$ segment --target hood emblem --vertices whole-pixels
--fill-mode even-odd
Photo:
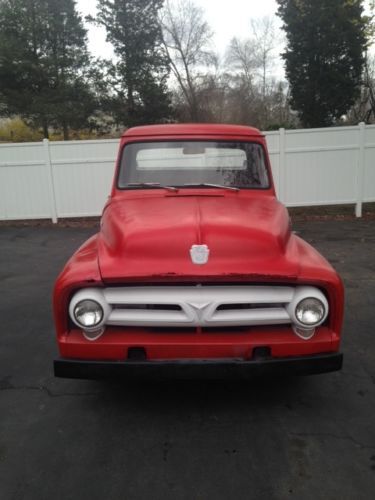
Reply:
[[[203,265],[207,263],[208,261],[210,251],[207,245],[203,244],[205,245],[192,245],[191,249],[190,250],[190,254],[192,262],[197,265]]]

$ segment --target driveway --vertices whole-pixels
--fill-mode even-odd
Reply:
[[[68,257],[96,229],[49,227],[0,227],[0,314],[2,325],[0,338],[0,500],[88,499],[92,500],[125,499],[309,499],[374,499],[375,483],[375,221],[324,221],[319,222],[300,222],[293,227],[324,254],[344,277],[347,295],[346,316],[342,348],[344,352],[344,368],[341,372],[304,378],[261,380],[251,383],[187,383],[133,384],[53,379],[52,360],[57,355],[51,311],[51,293],[54,279]]]

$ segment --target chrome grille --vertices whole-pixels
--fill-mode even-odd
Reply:
[[[110,307],[110,311],[106,321],[107,325],[121,326],[166,327],[217,327],[286,324],[291,323],[291,319],[287,311],[286,307],[293,299],[295,287],[280,286],[165,286],[151,287],[130,287],[106,288],[102,290],[104,298]]]

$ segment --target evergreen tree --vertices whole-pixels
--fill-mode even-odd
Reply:
[[[365,60],[364,56],[367,43],[367,31],[369,20],[363,13],[363,0],[277,0],[279,5],[278,14],[283,21],[287,39],[287,45],[283,57],[285,61],[286,75],[291,87],[291,105],[297,111],[304,126],[309,127],[329,126],[347,112],[356,100],[360,90],[362,72]]]
[[[158,22],[158,12],[162,6],[163,0],[98,0],[98,13],[95,22],[105,27],[107,32],[107,40],[113,45],[115,54],[119,60],[115,63],[108,63],[111,86],[114,93],[109,107],[117,122],[127,126],[131,126],[144,123],[155,123],[168,119],[171,113],[170,98],[167,88],[167,80],[169,73],[168,60],[162,45],[161,29]]]
[[[87,49],[86,31],[83,26],[82,20],[76,10],[74,0],[1,0],[0,5],[0,102],[4,111],[9,115],[18,114],[36,126],[42,126],[46,138],[50,126],[63,129],[64,139],[68,138],[70,127],[79,128],[87,125],[89,118],[95,107],[95,102],[87,81],[87,73],[90,61]]]

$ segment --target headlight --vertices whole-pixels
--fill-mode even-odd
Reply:
[[[298,303],[296,307],[295,312],[296,317],[301,324],[308,326],[314,326],[319,324],[324,317],[326,313],[325,307],[321,300],[311,297],[302,300]]]
[[[75,319],[82,327],[87,328],[92,328],[100,324],[104,316],[104,312],[102,306],[97,302],[93,300],[87,299],[79,302],[75,305],[73,313]]]

